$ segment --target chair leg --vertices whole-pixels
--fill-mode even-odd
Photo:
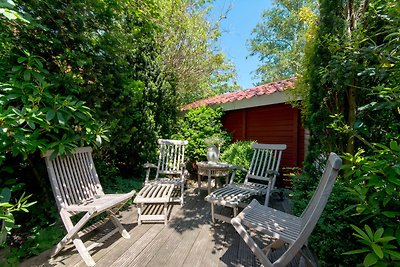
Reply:
[[[302,249],[300,249],[298,253],[300,256],[300,258],[304,260],[304,266],[309,266],[313,267],[316,266],[312,260],[303,252],[303,248],[305,248],[305,246],[303,246]]]
[[[215,207],[214,203],[211,203],[211,208],[212,222],[215,223],[215,215],[214,217],[215,211]]]
[[[247,233],[246,229],[242,226],[241,221],[239,218],[232,218],[231,222],[235,229],[239,234],[250,249],[256,256],[265,267],[272,267],[272,263],[268,260],[267,255],[263,253],[262,249],[257,245],[251,236]]]
[[[75,238],[73,241],[73,243],[84,261],[88,266],[93,266],[95,265],[95,261],[93,259],[90,255],[87,249],[80,238]]]
[[[234,212],[233,217],[236,217],[238,214],[238,206],[235,206],[231,209],[233,209],[233,214]]]
[[[138,206],[137,210],[138,212],[138,225],[141,225],[141,220],[143,205],[141,202]]]
[[[201,181],[201,177],[199,173],[198,176],[198,193],[197,191],[198,195],[200,195]]]
[[[181,197],[180,202],[181,207],[183,207],[184,203],[184,196],[185,192],[184,187],[184,183],[182,183],[181,186],[181,195],[180,199]]]
[[[163,213],[164,215],[164,224],[167,225],[168,221],[168,216],[167,203],[164,203]]]
[[[118,230],[122,237],[126,238],[124,239],[129,239],[130,237],[129,233],[126,230],[122,225],[121,222],[120,222],[112,211],[107,211],[107,212],[109,216],[111,221]]]
[[[66,211],[60,211],[60,215],[65,226],[67,230],[67,235],[58,243],[53,251],[52,250],[51,256],[55,256],[68,242],[72,240],[72,241],[85,263],[89,266],[94,266],[95,262],[88,252],[88,250],[78,235],[78,232],[91,217],[94,211],[89,211],[79,220],[77,224],[73,225],[71,220],[71,216]]]

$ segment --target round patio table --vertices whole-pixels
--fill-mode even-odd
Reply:
[[[211,179],[214,178],[216,179],[215,184],[216,187],[217,185],[217,179],[220,177],[225,177],[225,184],[228,184],[229,166],[229,164],[221,162],[215,162],[203,161],[197,163],[198,169],[198,192],[200,192],[201,184],[201,176],[207,176],[208,178],[207,188],[208,190],[208,194],[210,194],[211,190]]]

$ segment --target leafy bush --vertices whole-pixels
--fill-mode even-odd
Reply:
[[[19,266],[20,259],[26,258],[38,255],[44,251],[53,247],[66,234],[65,229],[60,225],[55,224],[42,228],[37,226],[27,233],[25,237],[18,236],[14,237],[19,240],[13,240],[15,246],[11,246],[5,258],[5,262],[0,261],[0,265],[3,264],[6,266]]]
[[[351,196],[346,189],[346,183],[343,182],[339,176],[331,193],[326,206],[318,222],[309,239],[309,245],[311,250],[316,256],[321,266],[337,266],[337,262],[345,266],[355,266],[359,259],[358,257],[347,258],[342,255],[345,252],[356,248],[355,243],[350,241],[352,230],[349,224],[354,223],[354,218],[343,213],[343,210],[348,207],[348,203],[355,203],[356,200]],[[312,175],[303,172],[301,175],[292,177],[293,187],[293,210],[294,214],[299,215],[303,212],[310,200],[315,190],[318,183],[317,179],[321,178],[321,174],[317,172]]]
[[[229,145],[221,155],[221,160],[230,164],[241,167],[247,169],[250,167],[251,160],[253,155],[253,150],[250,146],[256,141],[237,141]],[[243,182],[247,172],[241,171],[237,171],[235,178],[235,182]]]
[[[347,153],[345,157],[349,163],[345,165],[347,178],[350,179],[350,184],[347,189],[357,201],[355,205],[348,207],[347,211],[353,211],[351,215],[356,216],[357,220],[352,227],[355,231],[353,234],[361,244],[361,248],[345,253],[349,255],[362,254],[365,256],[363,262],[364,266],[380,265],[381,266],[395,266],[400,265],[400,226],[399,222],[400,214],[400,145],[395,141],[391,141],[389,147],[381,145],[377,145],[373,154],[364,156],[365,151],[359,150],[354,156]]]
[[[221,149],[222,152],[227,143],[228,145],[231,138],[225,130],[223,130],[221,119],[223,112],[221,108],[214,109],[210,107],[201,106],[197,108],[189,110],[178,122],[179,128],[179,132],[173,136],[173,138],[186,140],[189,142],[187,146],[186,153],[187,157],[191,162],[205,160],[206,158],[206,146],[205,139],[212,136],[218,136],[224,139],[224,144]]]

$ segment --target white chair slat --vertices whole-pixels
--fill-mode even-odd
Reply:
[[[86,172],[82,161],[83,161],[83,155],[81,154],[77,154],[70,158],[73,163],[76,174],[77,179],[80,183],[80,185],[82,189],[82,194],[84,197],[84,199],[88,199],[94,196],[93,192],[94,192],[93,188],[91,188],[92,182],[91,184],[89,180],[85,179],[85,177],[88,177],[88,173]]]

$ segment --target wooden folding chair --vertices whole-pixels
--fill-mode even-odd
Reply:
[[[171,183],[175,184],[177,188],[180,192],[179,196],[171,196],[171,202],[177,202],[183,205],[184,201],[184,191],[186,171],[185,164],[185,147],[189,142],[185,140],[180,140],[158,139],[159,149],[159,159],[157,165],[149,163],[147,163],[143,166],[147,169],[146,172],[145,184],[154,184]],[[152,168],[157,170],[154,179],[150,179],[150,172]]]
[[[103,190],[98,178],[93,161],[90,147],[83,147],[75,150],[71,155],[63,157],[57,155],[53,160],[51,157],[53,151],[48,151],[44,156],[53,192],[62,221],[67,231],[66,236],[60,241],[52,252],[52,256],[56,255],[66,244],[72,241],[85,263],[89,266],[94,266],[95,262],[89,253],[91,249],[102,244],[107,239],[118,231],[125,238],[129,240],[130,236],[114,214],[125,204],[127,200],[133,197],[134,191],[124,194],[104,194]],[[89,247],[85,246],[80,237],[90,232],[106,222],[109,218],[116,228]],[[81,230],[90,219],[102,213],[105,212],[109,215],[104,219],[92,225],[81,231]],[[75,225],[71,218],[77,214],[84,214]]]
[[[312,265],[311,260],[304,255],[301,250],[317,223],[326,204],[333,187],[342,162],[340,158],[335,154],[331,153],[326,166],[324,173],[314,194],[308,205],[301,216],[299,217],[265,206],[254,200],[236,217],[231,220],[233,226],[259,260],[263,266],[269,267],[274,266],[287,266],[295,256],[299,253]],[[267,235],[273,240],[269,245],[262,249],[257,244],[249,232],[251,232],[256,235]],[[286,251],[277,259],[273,263],[268,256],[271,250],[281,247],[286,244],[288,245]]]
[[[219,188],[204,198],[205,200],[211,203],[212,222],[218,219],[226,222],[230,222],[231,218],[216,212],[215,205],[218,205],[232,208],[235,217],[237,215],[239,207],[244,207],[248,203],[244,204],[243,202],[256,195],[265,195],[265,205],[268,205],[270,194],[275,185],[276,176],[279,175],[279,169],[282,153],[286,148],[286,144],[253,144],[252,147],[254,151],[249,170],[248,170],[243,184],[233,184],[234,177],[234,173],[231,178],[230,184],[222,188]]]

